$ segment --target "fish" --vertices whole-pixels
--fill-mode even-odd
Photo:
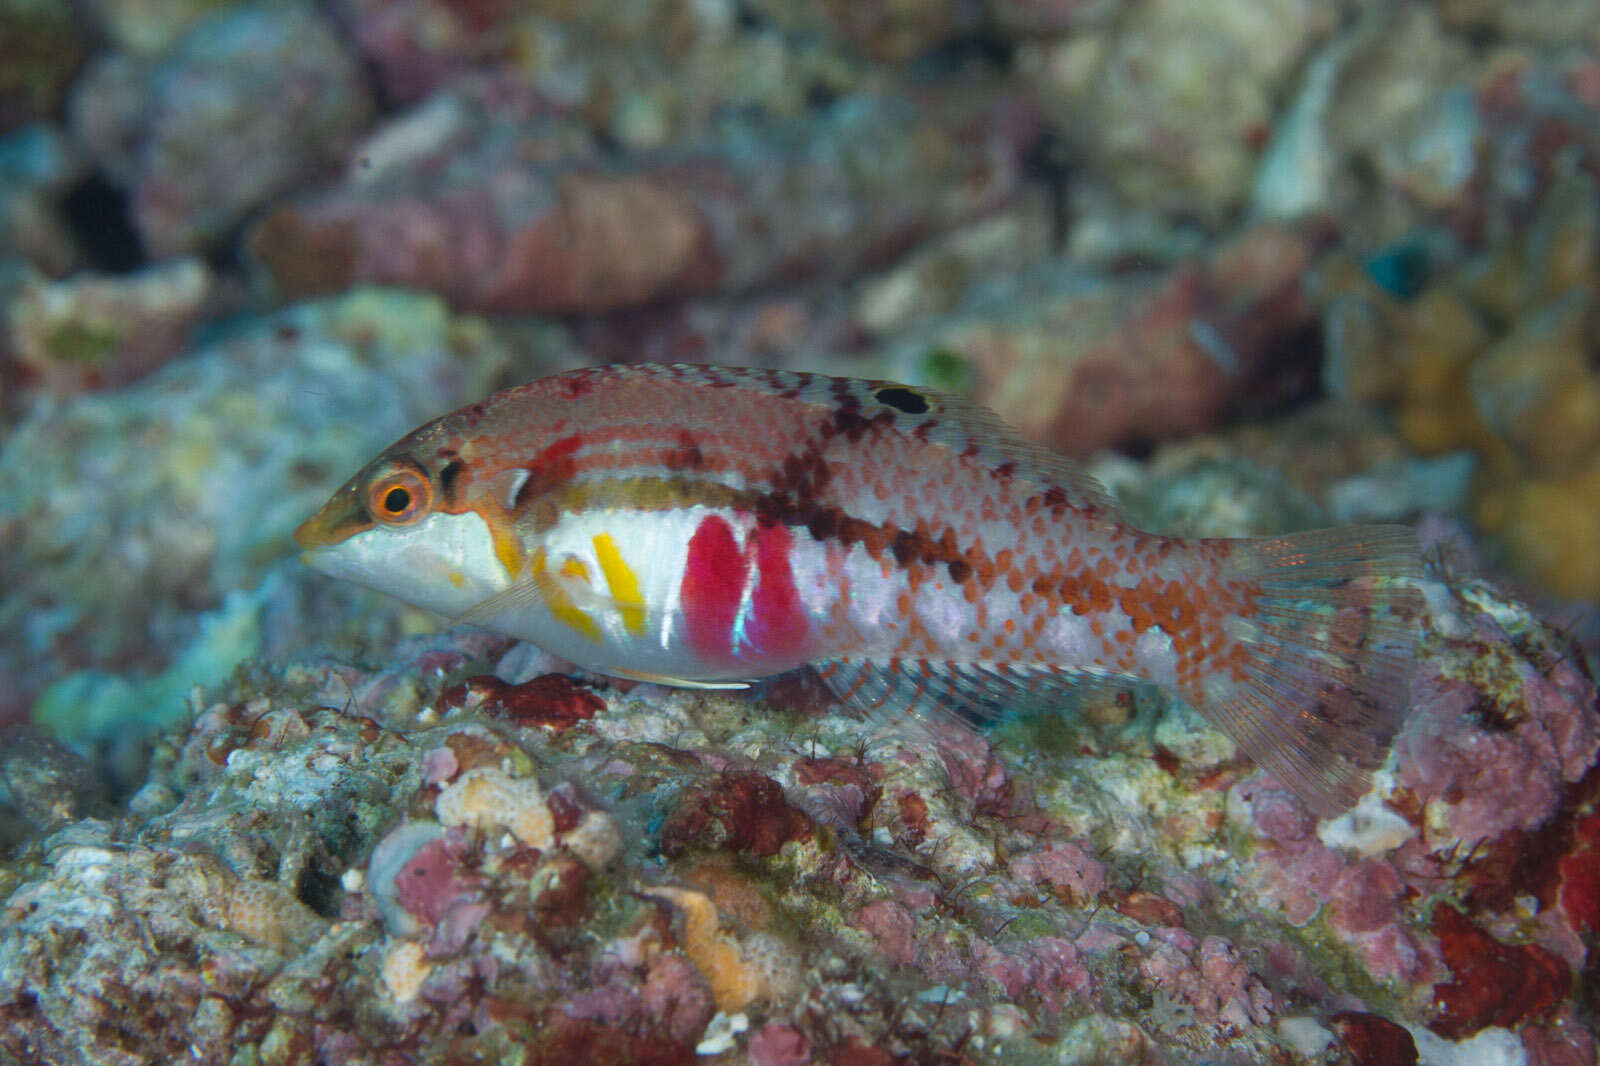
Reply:
[[[1088,686],[1153,683],[1182,699],[1231,737],[1241,751],[1324,816],[1346,809],[1366,791],[1407,711],[1418,634],[1420,557],[1416,533],[1405,525],[1345,527],[1263,538],[1185,539],[1139,530],[1098,482],[1073,461],[1024,440],[989,410],[958,396],[898,383],[758,368],[625,364],[571,370],[508,389],[421,426],[370,460],[293,534],[309,566],[452,618],[526,641],[597,674],[687,687],[737,688],[806,667],[817,671],[841,703],[891,725],[948,714],[979,724],[1019,709],[1067,705]]]

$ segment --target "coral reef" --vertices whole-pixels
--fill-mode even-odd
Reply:
[[[1246,0],[1228,5],[1226,18],[1181,0],[1140,0],[1133,20],[1095,17],[1090,4],[1000,4],[1010,24],[1057,31],[1028,43],[1018,61],[1046,110],[1099,181],[1103,182],[1123,208],[1163,215],[1187,215],[1219,228],[1234,216],[1249,195],[1256,162],[1270,132],[1278,102],[1307,53],[1337,25],[1344,3],[1322,4],[1301,0]]]
[[[986,13],[983,0],[868,0],[864,2],[829,0],[821,4],[796,6],[776,0],[756,0],[751,6],[768,18],[790,29],[825,34],[872,58],[882,60],[904,60],[923,55],[956,38],[973,33],[981,27]]]
[[[344,154],[369,119],[373,106],[355,57],[345,50],[334,30],[312,4],[286,3],[232,8],[195,22],[167,48],[152,58],[118,51],[98,57],[73,90],[72,129],[96,163],[128,186],[133,223],[149,252],[161,256],[208,250],[258,206],[345,160]],[[265,98],[275,102],[271,109],[259,106]]]
[[[331,7],[377,73],[379,87],[388,101],[406,106],[488,70],[501,91],[534,97],[581,117],[592,129],[630,150],[649,150],[693,140],[714,130],[723,112],[733,107],[783,119],[802,116],[814,97],[844,94],[873,80],[848,51],[824,36],[787,32],[731,5],[669,0],[598,5],[481,3],[464,4],[439,0],[338,0]]]
[[[1302,292],[1301,277],[1320,249],[1318,234],[1270,224],[1247,230],[1216,249],[1208,259],[1157,273],[1142,272],[1105,279],[1056,264],[1023,276],[1003,300],[986,292],[976,307],[940,320],[934,329],[892,342],[883,358],[885,376],[939,385],[939,364],[953,361],[968,369],[971,393],[1031,439],[1081,457],[1108,446],[1159,440],[1211,429],[1245,397],[1269,393],[1273,379],[1292,377],[1307,335],[1315,331],[1314,308]]]
[[[1354,399],[1391,403],[1404,442],[1424,456],[1471,450],[1481,459],[1473,491],[1472,514],[1483,529],[1502,538],[1514,567],[1543,587],[1566,596],[1600,599],[1600,564],[1591,548],[1600,534],[1600,371],[1594,364],[1597,265],[1600,261],[1600,221],[1595,178],[1585,171],[1571,170],[1553,184],[1527,228],[1433,277],[1416,295],[1406,300],[1384,289],[1372,272],[1346,256],[1324,266],[1317,289],[1326,308],[1329,387]]]
[[[250,246],[276,284],[289,295],[328,291],[361,281],[399,284],[438,292],[459,308],[507,312],[588,313],[700,293],[820,277],[841,279],[888,260],[923,233],[939,231],[1002,204],[1017,188],[1021,159],[1036,126],[1018,100],[940,91],[924,101],[891,97],[858,99],[803,121],[728,130],[719,142],[682,158],[623,165],[578,154],[530,168],[549,123],[507,121],[503,111],[459,103],[437,135],[450,145],[450,165],[437,165],[438,144],[423,139],[374,178],[362,175],[331,194],[273,211],[253,230]],[[883,151],[893,132],[908,129],[900,151]]]
[[[1593,41],[1600,28],[1600,5],[1591,0],[1553,2],[1549,0],[1518,5],[1503,5],[1481,0],[1443,0],[1438,6],[1442,21],[1450,27],[1514,40],[1557,44],[1587,39]]]
[[[329,593],[313,588],[304,571],[284,558],[288,534],[328,481],[345,475],[349,455],[385,444],[427,417],[570,357],[559,333],[500,335],[478,320],[451,317],[435,299],[359,291],[323,305],[304,305],[238,330],[198,353],[116,393],[78,395],[31,411],[0,444],[0,529],[9,548],[0,564],[0,611],[0,719],[27,709],[47,683],[56,687],[34,715],[82,744],[125,730],[118,722],[176,715],[191,684],[219,682],[238,659],[315,639],[304,624],[319,615],[335,631],[343,614],[314,607]],[[80,330],[82,318],[68,317],[55,330]],[[13,330],[30,305],[13,304]],[[118,331],[138,323],[126,315],[112,323]],[[259,584],[273,570],[286,571],[277,583]]]
[[[81,177],[85,167],[81,152],[57,129],[45,123],[34,123],[0,137],[0,264],[10,259],[18,260],[51,277],[61,276],[79,263],[79,252],[54,206]],[[12,282],[0,282],[0,288],[10,289]]]
[[[124,277],[80,275],[58,283],[29,278],[11,296],[0,350],[52,390],[63,393],[125,384],[147,373],[183,350],[189,327],[203,315],[213,285],[210,273],[201,261],[183,258]]]
[[[1136,1063],[1594,1066],[1600,945],[1600,552],[1600,379],[1595,360],[1600,222],[1600,0],[1217,0],[869,0],[802,5],[762,0],[292,0],[0,0],[0,839],[0,1061],[76,1064],[749,1063],[759,1066]],[[1193,712],[1150,689],[1086,688],[1058,712],[908,737],[844,715],[802,674],[739,695],[600,680],[544,654],[313,575],[294,559],[288,533],[355,465],[422,421],[506,385],[582,363],[639,359],[760,364],[908,380],[976,397],[1035,440],[1083,458],[1145,528],[1216,538],[1366,521],[1417,522],[1428,553],[1414,706],[1371,792],[1344,816],[1321,822]]]
[[[171,732],[121,820],[66,820],[11,860],[0,950],[0,1046],[13,1057],[136,1063],[183,1048],[222,1059],[441,1062],[522,1051],[524,1061],[563,1062],[580,1047],[597,1062],[685,1062],[720,1053],[757,1063],[888,1062],[951,1054],[967,1061],[1250,1061],[1446,1062],[1495,1047],[1526,1062],[1559,1063],[1596,1047],[1567,990],[1591,966],[1600,916],[1589,876],[1599,849],[1600,724],[1594,683],[1528,609],[1477,578],[1439,575],[1429,581],[1424,680],[1391,769],[1353,812],[1319,825],[1291,794],[1246,764],[1185,709],[1157,704],[1011,722],[988,740],[957,729],[924,744],[889,735],[863,742],[859,723],[742,697],[637,686],[626,692],[541,676],[519,684],[470,674],[492,649],[466,630],[413,640],[391,666],[372,672],[304,660],[227,683]],[[1518,803],[1487,802],[1521,781]]]
[[[156,55],[168,49],[196,22],[224,8],[237,5],[238,0],[163,0],[157,4],[145,0],[87,0],[86,11],[92,12],[100,30],[118,49],[135,55]]]
[[[59,102],[70,81],[91,51],[91,38],[69,7],[46,0],[5,0],[0,5],[0,134],[49,113]]]
[[[1372,5],[1312,58],[1308,74],[1265,149],[1252,194],[1254,211],[1269,217],[1289,217],[1328,211],[1370,241],[1396,240],[1430,217],[1465,206],[1480,172],[1472,143],[1483,127],[1471,92],[1474,79],[1482,75],[1484,63],[1468,42],[1443,30],[1433,6],[1419,5]]]

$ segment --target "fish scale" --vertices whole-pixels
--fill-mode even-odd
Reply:
[[[1359,527],[1256,540],[1181,540],[1135,529],[1099,485],[1071,462],[1021,440],[989,412],[957,397],[888,382],[743,368],[629,365],[578,370],[508,390],[419,428],[372,460],[296,532],[310,564],[452,616],[529,640],[596,672],[684,685],[737,685],[812,664],[846,702],[893,722],[951,711],[986,718],[1024,703],[1052,704],[1088,679],[1152,680],[1185,698],[1321,812],[1352,802],[1391,739],[1406,705],[1418,598],[1416,537],[1404,527]]]

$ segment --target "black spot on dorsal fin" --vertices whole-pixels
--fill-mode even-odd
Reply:
[[[907,414],[924,414],[930,409],[926,399],[911,389],[901,386],[892,386],[879,389],[874,393],[874,397],[878,402]]]

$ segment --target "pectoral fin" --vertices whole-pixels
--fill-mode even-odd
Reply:
[[[596,592],[587,577],[587,569],[581,561],[569,556],[558,569],[549,568],[544,552],[540,549],[530,559],[528,576],[480,602],[456,617],[452,622],[473,624],[493,628],[496,620],[510,614],[542,606],[556,619],[587,638],[598,642],[601,638],[600,628],[594,616],[602,612],[618,610],[618,606],[609,596]]]

